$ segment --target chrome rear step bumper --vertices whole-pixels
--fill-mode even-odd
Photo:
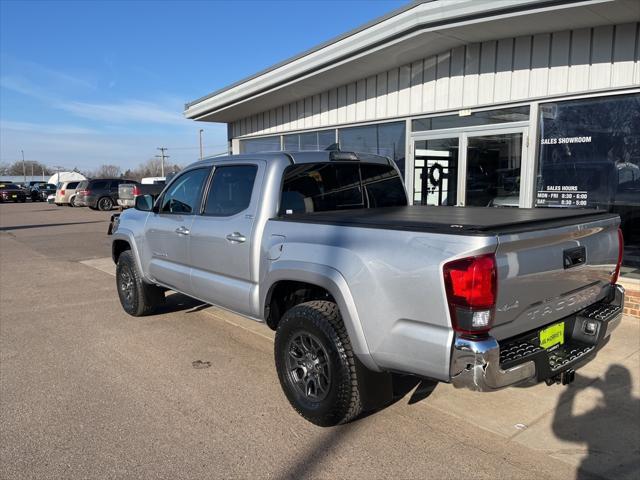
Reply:
[[[455,387],[481,391],[494,391],[511,385],[541,382],[582,366],[593,358],[599,349],[607,343],[611,334],[621,321],[624,302],[624,287],[615,284],[612,300],[608,303],[596,303],[562,320],[565,324],[565,343],[552,351],[543,349],[536,342],[539,330],[506,341],[500,342],[490,336],[483,338],[470,338],[463,336],[455,336],[450,367],[451,381]]]

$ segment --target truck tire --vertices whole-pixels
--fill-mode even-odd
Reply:
[[[144,316],[151,313],[164,302],[165,297],[164,292],[161,288],[144,282],[138,270],[134,257],[130,250],[126,250],[120,254],[116,268],[116,284],[120,301],[123,308],[127,313],[133,316]]]
[[[275,339],[275,362],[280,383],[289,402],[300,415],[316,425],[325,427],[346,423],[358,416],[362,410],[356,362],[349,339],[338,308],[335,303],[327,301],[310,301],[293,307],[285,313],[278,326]]]

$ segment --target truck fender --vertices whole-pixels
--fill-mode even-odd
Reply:
[[[296,281],[308,283],[325,289],[330,293],[337,303],[354,351],[360,361],[369,369],[377,372],[381,371],[372,358],[357,311],[356,306],[347,283],[340,272],[328,266],[300,261],[278,261],[273,263],[263,282],[265,287],[262,291],[260,301],[260,311],[263,313],[273,287],[278,281]]]
[[[144,280],[150,283],[154,283],[145,275],[144,269],[142,267],[141,261],[139,253],[133,232],[128,229],[119,226],[116,231],[116,232],[112,234],[112,258],[115,264],[117,263],[115,255],[114,244],[119,240],[127,242],[130,246],[138,269]]]

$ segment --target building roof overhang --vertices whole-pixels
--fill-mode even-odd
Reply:
[[[453,1],[426,0],[413,3],[247,78],[187,104],[184,113],[187,119],[227,123],[343,85],[462,45],[503,38],[633,21],[640,18],[640,3],[636,0],[503,0],[499,2],[488,0],[461,0]]]

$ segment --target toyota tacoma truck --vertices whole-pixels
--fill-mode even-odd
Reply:
[[[164,300],[166,290],[173,290],[261,322],[275,331],[275,364],[281,385],[291,405],[305,418],[318,425],[329,426],[350,421],[390,396],[393,374],[407,374],[451,383],[457,387],[486,392],[514,385],[570,383],[576,369],[593,359],[621,320],[625,289],[616,284],[621,263],[623,245],[618,216],[597,210],[540,208],[536,209],[411,206],[397,166],[385,157],[331,150],[327,152],[267,153],[212,158],[193,164],[176,176],[156,199],[144,195],[117,219],[113,232],[112,257],[117,266],[117,291],[124,310],[134,316],[149,314]]]

